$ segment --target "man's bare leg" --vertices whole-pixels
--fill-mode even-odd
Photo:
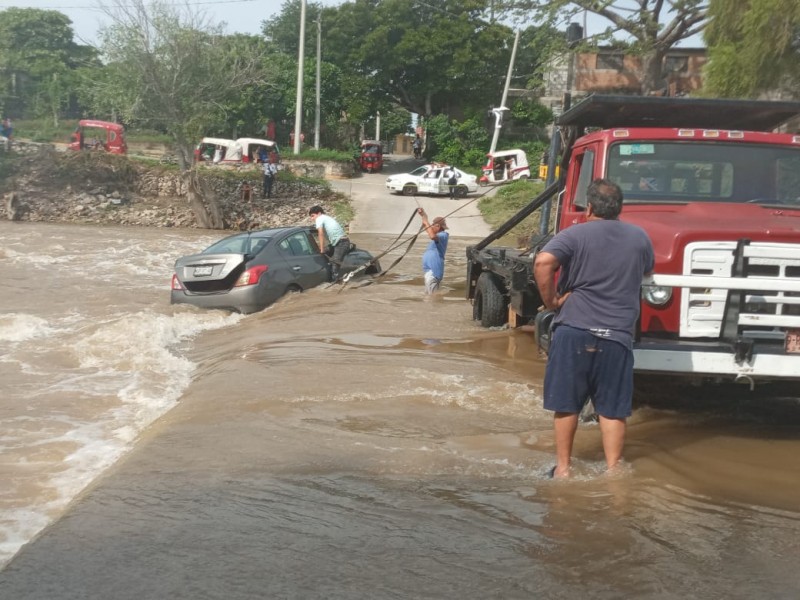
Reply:
[[[601,432],[604,451],[608,470],[613,470],[621,460],[626,430],[626,419],[608,418],[600,416],[599,421]]]
[[[553,476],[557,478],[564,478],[569,476],[569,472],[571,461],[571,457],[574,439],[578,424],[578,413],[572,413],[556,412],[554,416],[554,426],[557,464]]]

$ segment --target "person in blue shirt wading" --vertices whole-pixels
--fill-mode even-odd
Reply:
[[[421,217],[423,226],[431,241],[423,254],[422,263],[424,277],[425,293],[429,295],[434,293],[438,290],[444,274],[444,259],[447,248],[449,236],[446,223],[444,217],[436,217],[431,224],[424,209],[418,208],[418,213]]]
[[[340,224],[332,217],[326,215],[322,207],[317,205],[309,209],[310,218],[313,219],[318,233],[320,253],[329,256],[331,265],[331,280],[334,282],[338,280],[340,269],[345,256],[350,249],[350,241]]]

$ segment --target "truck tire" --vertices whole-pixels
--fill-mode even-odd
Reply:
[[[498,284],[495,277],[487,272],[483,272],[479,277],[477,282],[473,304],[473,319],[480,322],[483,327],[498,327],[503,325],[507,322],[508,316],[508,310],[507,301]]]

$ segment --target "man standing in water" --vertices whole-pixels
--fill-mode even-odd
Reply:
[[[444,260],[449,238],[444,217],[436,217],[431,225],[424,209],[418,208],[417,212],[421,216],[424,229],[431,240],[423,255],[422,262],[426,295],[430,295],[438,291],[444,272]]]
[[[309,209],[310,218],[314,220],[316,229],[317,229],[320,252],[330,257],[331,269],[331,280],[335,283],[338,279],[340,269],[345,256],[350,248],[350,242],[343,229],[339,223],[332,217],[326,215],[321,206],[315,205]]]
[[[593,400],[598,415],[607,468],[613,471],[622,458],[627,417],[631,415],[633,387],[633,360],[632,345],[635,325],[639,314],[641,280],[654,269],[654,251],[648,236],[640,227],[617,220],[623,205],[622,190],[610,180],[598,179],[590,184],[587,193],[586,223],[570,227],[557,234],[535,258],[534,275],[545,308],[557,311],[544,381],[544,408],[553,412],[557,463],[551,472],[552,477],[569,477],[573,444],[581,409],[588,397]],[[555,274],[560,269],[556,288]]]

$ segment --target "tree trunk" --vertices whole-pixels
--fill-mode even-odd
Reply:
[[[224,229],[225,225],[223,216],[216,197],[201,180],[196,170],[191,170],[184,173],[184,181],[187,191],[187,198],[190,206],[200,227],[208,229]]]
[[[642,73],[641,82],[641,95],[658,95],[660,92],[666,95],[668,88],[668,84],[663,75],[662,68],[664,57],[664,53],[655,49],[654,51],[646,53],[641,56]]]

